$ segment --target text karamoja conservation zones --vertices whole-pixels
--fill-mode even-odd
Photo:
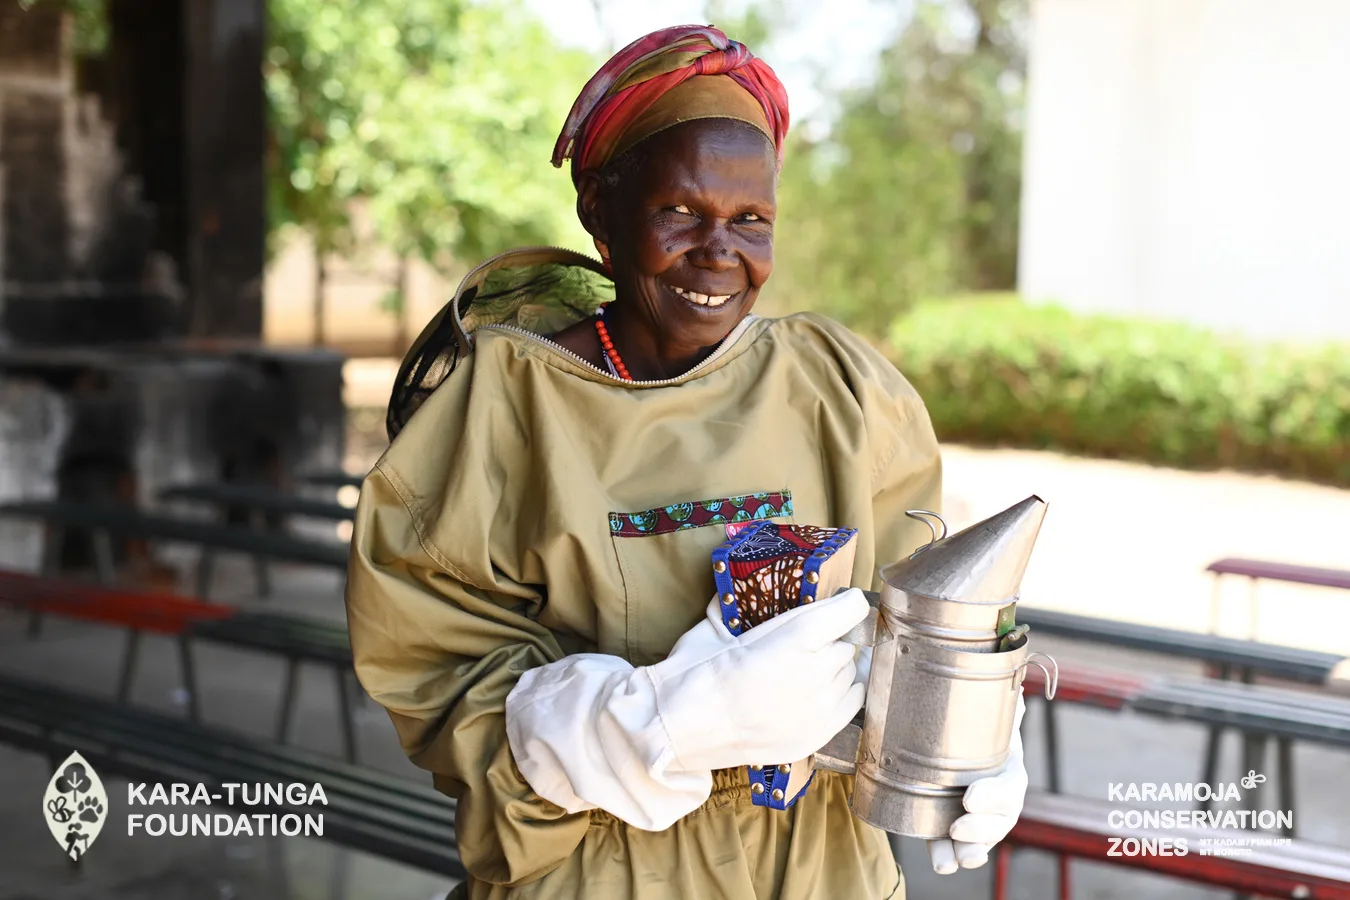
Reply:
[[[143,833],[150,836],[294,836],[323,837],[323,813],[302,813],[137,813],[128,814],[128,836]],[[326,794],[320,784],[266,784],[225,782],[214,793],[204,784],[173,783],[169,785],[128,783],[128,807],[163,805],[208,806],[218,803],[230,806],[298,807],[327,806]]]
[[[1200,832],[1192,838],[1197,841],[1202,855],[1249,855],[1253,847],[1287,845],[1289,839],[1275,836],[1221,837],[1222,833],[1249,831],[1264,832],[1277,828],[1286,833],[1293,830],[1293,810],[1215,809],[1180,809],[1114,809],[1107,814],[1107,826],[1114,830],[1163,829]],[[1244,800],[1242,790],[1252,790],[1266,779],[1252,771],[1239,784],[1174,783],[1108,784],[1108,799],[1112,802],[1174,802],[1187,804]],[[1192,850],[1186,836],[1149,837],[1109,837],[1108,856],[1185,856]]]

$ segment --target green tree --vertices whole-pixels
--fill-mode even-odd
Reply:
[[[109,33],[106,12],[106,0],[53,0],[63,6],[72,16],[72,44],[77,56],[94,57],[101,55],[107,48]],[[18,0],[19,7],[24,10],[30,9],[41,0]]]
[[[1025,64],[1022,46],[1026,0],[921,0],[911,20],[880,58],[875,82],[844,97],[841,114],[828,137],[815,143],[796,138],[790,146],[780,192],[779,259],[772,296],[782,308],[816,308],[878,336],[920,297],[969,289],[985,290],[1012,287],[1015,277],[1020,161],[1020,115]]]
[[[578,85],[584,82],[592,63],[587,54],[559,49],[542,26],[515,2],[470,2],[466,0],[366,0],[340,5],[321,0],[269,0],[270,27],[265,79],[272,133],[269,151],[269,205],[274,228],[291,222],[307,229],[323,252],[354,250],[351,207],[358,197],[368,203],[378,242],[403,256],[416,255],[443,269],[517,243],[557,243],[585,247],[573,214],[574,199],[568,178],[548,165],[553,143]]]

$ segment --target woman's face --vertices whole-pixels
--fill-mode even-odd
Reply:
[[[720,342],[749,312],[773,268],[773,224],[776,212],[776,161],[772,145],[760,131],[731,119],[706,119],[680,124],[656,135],[641,148],[642,160],[612,186],[592,172],[580,182],[579,210],[589,231],[609,248],[621,315],[650,332],[645,342],[671,356],[708,348]]]

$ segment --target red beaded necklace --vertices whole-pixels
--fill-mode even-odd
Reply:
[[[614,375],[628,381],[634,381],[614,346],[604,322],[605,305],[601,305],[596,312],[595,326],[602,348],[606,363]]]

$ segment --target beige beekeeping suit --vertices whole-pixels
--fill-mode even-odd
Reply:
[[[941,475],[938,448],[923,403],[900,374],[874,349],[839,325],[812,314],[746,321],[708,362],[669,384],[621,383],[553,345],[519,330],[484,325],[469,306],[460,334],[478,325],[455,367],[400,433],[363,485],[354,534],[347,603],[356,670],[369,695],[388,709],[406,751],[457,804],[457,838],[472,898],[780,898],[784,900],[903,897],[905,891],[884,834],[854,818],[846,805],[852,779],[820,771],[805,796],[786,812],[752,805],[744,769],[718,771],[710,800],[665,832],[642,832],[600,811],[569,814],[533,793],[513,763],[505,732],[503,703],[522,672],[579,651],[619,655],[638,666],[660,661],[681,634],[698,622],[714,589],[709,553],[727,537],[726,522],[753,515],[782,522],[860,529],[853,584],[876,588],[876,570],[927,541],[927,527],[904,516],[906,508],[938,509]],[[517,264],[568,264],[574,258],[535,253],[498,258],[484,272],[508,273]],[[536,307],[507,304],[506,320],[539,322],[550,318]],[[481,271],[460,289],[482,287]]]

